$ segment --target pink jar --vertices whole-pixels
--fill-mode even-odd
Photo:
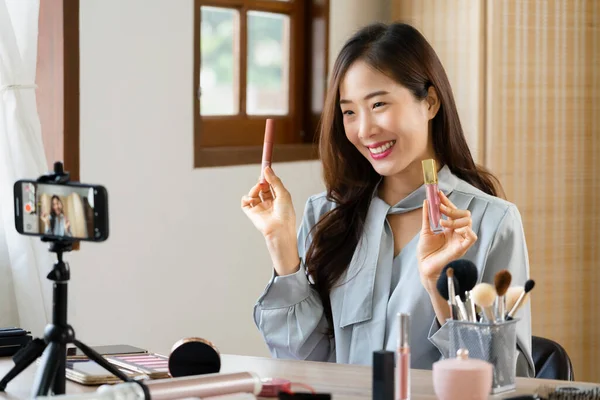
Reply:
[[[435,393],[440,400],[487,400],[490,393],[493,379],[493,366],[491,363],[477,359],[470,359],[468,356],[468,351],[464,349],[460,349],[457,353],[457,358],[441,360],[434,363],[432,368],[433,384]]]

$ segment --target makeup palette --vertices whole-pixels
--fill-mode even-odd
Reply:
[[[83,359],[78,360],[68,360],[66,364],[66,378],[72,381],[85,385],[97,385],[119,383],[121,379],[112,374],[94,361]],[[119,367],[119,370],[131,378],[144,377],[141,373],[129,370]]]
[[[148,354],[132,355],[128,355],[105,357],[108,361],[116,365],[147,375],[149,378],[154,379],[169,378],[170,376],[168,364],[169,362],[169,358],[165,356],[153,353]]]

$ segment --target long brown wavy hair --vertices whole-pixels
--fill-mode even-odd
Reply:
[[[475,164],[465,138],[448,78],[442,65],[434,50],[422,35],[412,26],[402,23],[385,24],[377,23],[366,26],[358,31],[345,43],[335,62],[320,124],[319,150],[328,199],[336,204],[335,208],[323,216],[312,230],[312,241],[305,257],[305,264],[314,281],[315,287],[321,299],[329,325],[329,335],[334,331],[330,298],[330,291],[347,268],[362,234],[372,194],[381,178],[368,161],[346,137],[339,101],[339,86],[346,72],[355,61],[362,60],[410,90],[417,99],[425,99],[431,86],[436,89],[440,103],[439,111],[430,123],[431,137],[436,156],[442,165],[447,165],[455,175],[490,195],[497,196],[501,188],[497,179],[483,168]]]

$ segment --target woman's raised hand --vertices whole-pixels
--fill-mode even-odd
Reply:
[[[270,167],[267,167],[264,172],[266,183],[259,183],[252,187],[248,194],[242,197],[241,206],[244,212],[265,238],[275,269],[279,275],[286,275],[297,271],[299,263],[296,234],[296,218],[291,196],[283,184]]]
[[[259,183],[254,186],[247,195],[242,197],[242,209],[265,238],[268,238],[283,232],[287,233],[290,229],[295,231],[296,223],[295,213],[292,202],[291,195],[284,186],[280,178],[275,175],[271,168],[267,167],[265,170],[265,175],[266,183]]]
[[[440,209],[441,213],[449,218],[441,220],[441,224],[444,228],[444,233],[434,234],[430,227],[427,200],[423,204],[422,228],[417,249],[419,268],[422,283],[429,292],[437,290],[436,285],[438,277],[445,266],[452,261],[461,258],[476,241],[477,237],[472,228],[472,220],[470,210],[459,210],[440,190],[439,193],[441,202]]]

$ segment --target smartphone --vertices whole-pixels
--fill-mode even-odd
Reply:
[[[68,360],[66,364],[66,378],[75,382],[85,385],[98,385],[122,382],[119,378],[113,375],[103,367],[91,360]],[[141,373],[120,367],[120,371],[133,378],[143,375]]]
[[[143,354],[147,353],[149,352],[145,349],[129,345],[106,345],[104,346],[92,346],[92,349],[102,356],[120,355],[124,355]],[[78,348],[73,347],[67,347],[67,359],[84,359],[88,357]]]
[[[70,182],[65,184],[57,183],[40,183],[33,180],[19,180],[14,185],[14,199],[15,225],[18,232],[25,235],[40,236],[56,239],[66,239],[101,242],[107,239],[109,234],[108,201],[108,195],[106,189],[102,186]]]

